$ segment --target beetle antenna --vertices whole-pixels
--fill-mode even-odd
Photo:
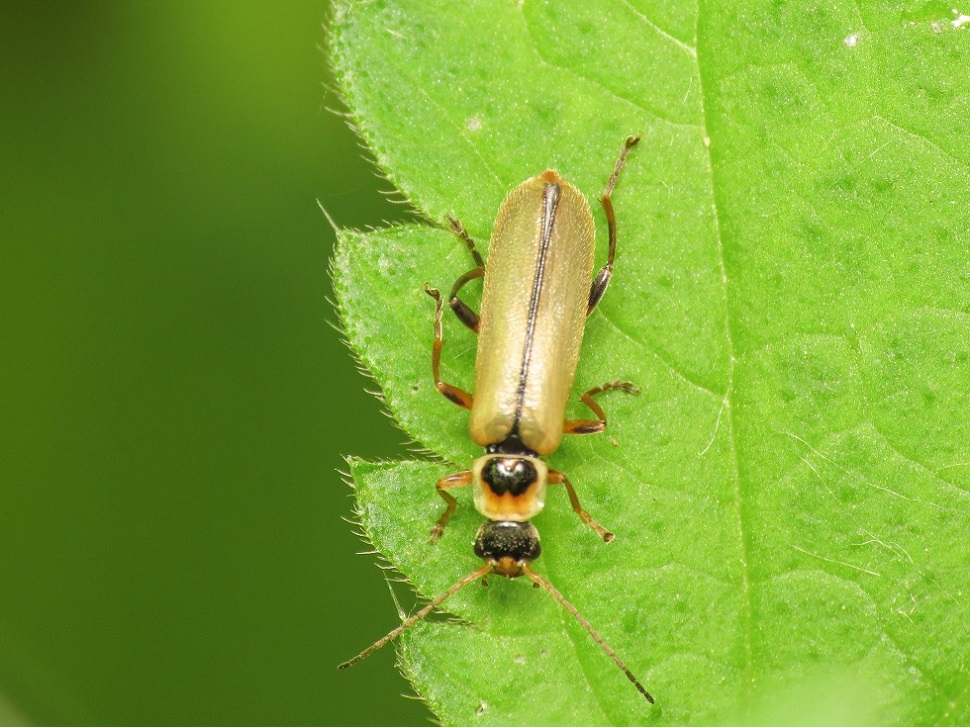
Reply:
[[[433,610],[448,598],[472,582],[488,575],[492,570],[492,564],[489,563],[467,575],[451,586],[447,590],[382,638],[353,658],[339,665],[338,669],[342,670],[350,667],[357,663],[399,636],[403,632],[424,618]],[[632,675],[627,672],[632,680]],[[619,663],[614,654],[614,658]]]
[[[574,616],[577,621],[581,624],[594,640],[623,672],[636,688],[650,703],[654,703],[654,698],[650,695],[639,681],[603,638],[564,596],[550,583],[526,566],[523,570],[525,575],[536,584],[548,592],[566,610]]]

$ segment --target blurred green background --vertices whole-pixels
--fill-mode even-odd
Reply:
[[[401,456],[403,436],[387,421],[332,327],[328,269],[334,235],[317,207],[319,198],[341,226],[375,225],[407,215],[380,195],[381,183],[342,120],[325,109],[338,106],[323,49],[326,0],[279,3],[18,3],[6,1],[0,10],[0,725],[427,725],[426,707],[398,696],[407,690],[388,649],[345,673],[334,667],[395,625],[396,615],[382,576],[352,531],[349,491],[337,473],[347,452],[371,458]]]

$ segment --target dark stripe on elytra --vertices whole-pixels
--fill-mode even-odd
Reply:
[[[521,415],[529,370],[541,291],[554,225],[556,211],[560,197],[561,187],[554,182],[546,185],[543,195],[540,239],[527,323],[527,329],[516,395],[516,403],[512,431],[517,433]]]

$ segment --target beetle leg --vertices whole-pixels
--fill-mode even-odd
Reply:
[[[463,324],[476,333],[478,332],[480,316],[458,297],[458,292],[468,281],[485,276],[485,268],[478,267],[469,271],[456,280],[455,284],[453,285],[449,299],[449,305],[454,312],[456,316]]]
[[[603,296],[608,286],[612,276],[616,247],[616,221],[611,199],[612,193],[629,152],[640,140],[642,135],[628,137],[616,163],[615,167],[600,201],[603,207],[607,218],[609,238],[608,260],[606,265],[599,271],[594,280],[591,287],[587,312],[587,316],[591,314]]]
[[[450,224],[451,231],[458,235],[465,243],[473,257],[477,268],[485,268],[485,262],[478,251],[474,242],[462,225],[457,219],[449,215],[446,218]]]
[[[450,229],[463,240],[474,260],[476,267],[463,275],[453,285],[449,299],[449,304],[458,319],[467,327],[477,333],[479,322],[479,315],[458,297],[459,290],[469,281],[484,276],[485,272],[485,263],[474,242],[462,225],[460,221],[450,215],[445,217],[450,224]]]
[[[564,473],[554,470],[549,470],[547,480],[548,484],[563,484],[566,489],[573,509],[583,522],[588,525],[606,542],[611,542],[615,536],[596,521],[581,506],[575,491],[572,485]]]
[[[436,389],[449,400],[458,405],[468,409],[472,408],[473,399],[472,395],[457,387],[442,381],[440,375],[440,360],[442,344],[442,306],[440,292],[425,283],[425,292],[435,300],[434,337],[432,364]]]
[[[451,516],[457,508],[457,501],[447,490],[471,485],[473,481],[472,471],[463,471],[439,479],[436,484],[436,491],[447,503],[445,511],[431,530],[430,543],[434,543],[443,534],[443,530]]]
[[[640,389],[630,382],[613,381],[591,389],[581,395],[581,399],[593,412],[599,418],[596,420],[584,419],[568,420],[564,422],[564,432],[570,434],[585,434],[598,433],[604,431],[607,425],[607,418],[601,406],[595,401],[594,397],[607,391],[618,389],[635,394],[640,393]]]

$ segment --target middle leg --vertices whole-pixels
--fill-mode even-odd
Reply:
[[[442,345],[442,306],[440,292],[425,283],[425,292],[435,300],[434,339],[432,361],[433,373],[436,389],[451,402],[470,410],[473,404],[473,398],[471,394],[455,386],[442,381],[440,374],[440,361]]]
[[[622,390],[628,393],[637,394],[642,391],[631,382],[613,381],[591,389],[581,395],[581,399],[593,412],[597,416],[597,420],[585,419],[568,420],[563,424],[565,434],[585,434],[598,433],[604,431],[607,425],[607,418],[601,406],[593,398],[605,392],[616,389]]]

